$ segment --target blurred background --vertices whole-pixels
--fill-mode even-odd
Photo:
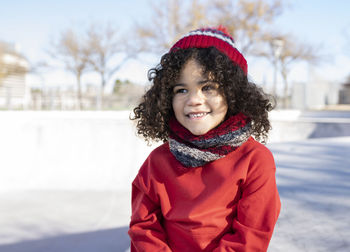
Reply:
[[[284,205],[270,251],[350,251],[350,220],[346,214],[350,209],[350,162],[348,158],[350,150],[350,34],[349,1],[255,0],[185,0],[73,1],[13,0],[0,2],[0,220],[0,251],[127,251],[129,242],[126,231],[130,216],[130,185],[144,159],[158,143],[149,146],[135,134],[135,128],[129,117],[132,110],[150,84],[147,77],[148,70],[158,64],[161,57],[177,39],[189,31],[202,26],[225,26],[235,40],[237,48],[247,57],[249,79],[276,97],[277,107],[270,115],[273,127],[268,144],[276,159],[278,185]]]
[[[183,1],[179,0],[131,1],[62,1],[58,2],[33,0],[29,1],[14,0],[2,4],[0,36],[0,109],[5,110],[112,110],[129,109],[135,104],[147,85],[147,70],[158,64],[160,58],[174,42],[189,31],[198,27],[224,25],[233,36],[240,51],[248,58],[250,79],[278,98],[278,109],[343,109],[350,103],[349,96],[350,31],[350,21],[346,11],[350,4],[345,1],[259,1],[197,0]]]

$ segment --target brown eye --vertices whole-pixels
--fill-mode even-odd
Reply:
[[[183,88],[175,88],[173,92],[175,93],[173,94],[178,94],[187,93],[187,90]]]
[[[214,89],[211,85],[207,85],[203,87],[202,90],[205,91],[209,91]]]
[[[214,83],[210,83],[212,84],[208,84],[202,87],[202,90],[205,91],[209,91],[216,90],[218,89],[218,85]]]

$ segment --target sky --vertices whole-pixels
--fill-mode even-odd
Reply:
[[[135,22],[148,22],[152,14],[149,0],[101,0],[97,1],[89,0],[78,0],[74,1],[62,0],[58,1],[46,0],[12,0],[10,1],[2,1],[1,5],[0,26],[0,40],[16,44],[17,46],[30,62],[36,64],[40,62],[53,60],[47,54],[51,40],[56,37],[62,31],[70,27],[79,27],[91,22],[105,23],[109,22],[127,33]],[[350,53],[349,46],[350,42],[350,18],[347,12],[350,8],[350,1],[344,0],[284,0],[289,5],[273,26],[284,32],[291,33],[298,41],[308,43],[320,48],[324,59],[322,63],[315,66],[310,66],[304,63],[296,64],[291,71],[290,81],[303,82],[314,78],[340,83],[350,74]],[[127,79],[141,84],[147,82],[147,70],[157,64],[159,59],[157,58],[130,61],[117,73],[116,78]],[[30,75],[28,81],[30,85],[56,85],[69,84],[74,85],[74,77],[66,72],[51,69],[35,75]],[[271,81],[273,73],[271,67],[266,68],[266,63],[248,58],[249,73],[256,82],[262,82]],[[89,77],[83,77],[83,83],[89,83]]]

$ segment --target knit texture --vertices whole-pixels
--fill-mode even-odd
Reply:
[[[243,70],[247,76],[247,62],[243,55],[238,51],[236,47],[233,39],[222,26],[218,28],[203,28],[192,31],[188,34],[183,37],[178,41],[174,44],[170,51],[175,51],[178,49],[197,48],[201,48],[216,47],[220,51],[225,54],[237,65]]]
[[[183,166],[188,167],[197,167],[205,165],[207,163],[224,157],[248,140],[251,135],[251,121],[244,114],[240,113],[239,114],[232,116],[215,128],[203,135],[198,136],[194,135],[180,124],[175,118],[172,118],[169,123],[170,129],[169,142],[170,150],[177,160],[182,163]]]

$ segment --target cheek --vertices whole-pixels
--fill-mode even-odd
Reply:
[[[172,100],[172,105],[173,111],[175,115],[179,113],[180,113],[181,109],[181,102],[179,101],[180,100],[174,97]]]
[[[221,97],[216,97],[212,102],[212,103],[214,107],[217,111],[219,113],[225,113],[225,115],[228,109],[228,106],[225,98],[220,96]]]

